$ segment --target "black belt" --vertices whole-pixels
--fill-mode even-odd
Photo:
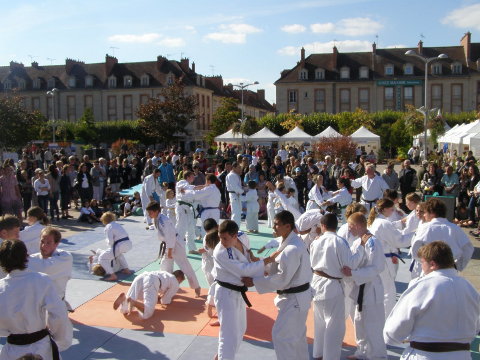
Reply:
[[[23,345],[29,345],[35,343],[40,340],[48,336],[49,336],[51,344],[52,350],[52,356],[53,360],[59,360],[60,358],[57,344],[56,344],[47,328],[36,332],[24,334],[11,334],[7,337],[7,341],[9,344],[22,346]]]
[[[365,284],[361,284],[359,287],[359,291],[357,299],[358,311],[361,312],[362,312],[363,302],[364,292]]]
[[[301,285],[282,290],[278,290],[276,291],[278,295],[288,294],[304,292],[310,288],[310,283],[306,283]]]
[[[463,351],[470,351],[470,344],[466,343],[442,342],[420,342],[412,341],[409,346],[414,349],[429,352],[442,352]]]
[[[240,286],[225,282],[215,279],[216,282],[221,286],[234,291],[240,292],[244,301],[248,307],[252,307],[252,305],[249,300],[246,294],[247,290],[248,292],[248,287],[246,286]]]
[[[123,238],[122,238],[118,240],[114,241],[113,248],[113,252],[114,258],[116,258],[115,254],[115,250],[117,246],[120,242],[123,242],[129,240],[129,237],[125,237]],[[114,259],[112,259],[111,261],[111,265],[113,268],[114,263]]]
[[[320,270],[313,270],[314,274],[318,275],[319,276],[324,277],[328,279],[335,280],[341,280],[341,278],[339,278],[331,276],[324,272]]]
[[[229,191],[227,190],[228,193],[232,193],[236,194],[236,192],[234,191]]]
[[[372,203],[376,203],[378,200],[378,198],[374,200],[367,200],[363,198],[362,197],[362,201],[363,201],[369,204],[371,208],[372,204]]]
[[[164,241],[162,241],[160,245],[159,254],[159,258],[164,256],[166,249],[166,242]]]

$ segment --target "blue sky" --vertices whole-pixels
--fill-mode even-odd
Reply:
[[[372,42],[376,41],[379,47],[415,47],[422,35],[425,46],[458,45],[461,37],[468,30],[472,32],[472,42],[480,42],[480,2],[467,0],[299,0],[295,1],[273,0],[186,1],[142,0],[129,1],[94,0],[56,0],[14,1],[0,0],[0,12],[2,16],[2,30],[0,34],[0,65],[7,65],[12,60],[30,64],[32,59],[42,64],[64,64],[66,58],[78,59],[87,62],[103,62],[106,53],[113,54],[122,62],[153,61],[159,54],[178,61],[183,55],[196,63],[196,71],[205,75],[222,75],[226,81],[235,83],[259,81],[259,85],[250,89],[265,88],[269,102],[275,102],[275,89],[273,84],[283,69],[294,67],[299,58],[301,46],[305,46],[307,55],[313,52],[330,52],[334,42],[340,51],[370,51]]]

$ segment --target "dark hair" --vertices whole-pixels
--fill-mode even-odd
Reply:
[[[183,271],[181,270],[176,270],[172,273],[175,277],[179,277],[182,278],[182,281],[185,280],[185,276]]]
[[[288,188],[288,193],[295,193],[295,189],[293,188]]]
[[[435,262],[437,266],[441,269],[454,268],[455,263],[452,251],[448,244],[442,241],[434,241],[421,247],[418,251],[417,256],[426,260]]]
[[[232,165],[232,169],[233,168],[239,167],[237,166],[239,165],[237,161],[235,161],[230,165]]]
[[[295,221],[294,217],[292,213],[286,210],[283,210],[275,215],[274,219],[278,220],[280,222],[284,225],[288,224],[290,225],[292,230],[295,229]]]
[[[0,231],[5,230],[9,230],[13,229],[17,227],[20,228],[21,224],[19,219],[16,216],[7,214],[8,215],[0,216]]]
[[[203,227],[206,233],[207,232],[208,232],[214,229],[214,228],[218,228],[218,224],[216,220],[212,218],[206,218],[203,223]]]
[[[49,164],[48,171],[49,169],[49,174],[51,175],[53,179],[57,179],[58,177],[58,172],[55,164],[51,164],[50,166]]]
[[[383,198],[387,198],[393,201],[398,198],[398,191],[393,189],[386,189],[388,190],[384,190],[383,194]]]
[[[160,173],[161,172],[159,168],[155,168],[153,171],[153,173]]]
[[[435,214],[436,217],[445,218],[447,209],[445,203],[442,201],[438,199],[434,198],[430,198],[426,201],[425,206],[425,211],[429,213]]]
[[[254,180],[250,180],[249,182],[248,180],[248,185],[249,189],[256,189],[257,185],[257,184]]]
[[[210,249],[214,249],[219,242],[220,241],[219,237],[218,232],[213,230],[213,231],[208,232],[205,236],[205,242],[208,248]]]
[[[184,171],[183,177],[185,180],[189,177],[195,174],[191,171],[186,171],[185,173]]]
[[[147,205],[146,210],[147,211],[160,211],[161,209],[160,204],[156,201],[152,201]]]
[[[5,272],[9,273],[14,270],[23,270],[27,268],[28,259],[28,255],[26,246],[23,241],[14,239],[14,240],[7,239],[2,242],[0,246],[0,266]]]
[[[217,180],[217,177],[213,174],[208,174],[206,177],[206,178],[211,184],[215,184]]]
[[[338,226],[338,220],[336,215],[332,213],[328,213],[328,214],[323,215],[320,220],[320,224],[325,226],[329,231],[336,231]]]
[[[37,206],[32,206],[34,207],[29,208],[27,212],[27,217],[31,216],[36,218],[40,221],[42,225],[47,225],[49,224],[49,220],[48,217],[43,210],[43,209]]]
[[[225,220],[219,225],[218,232],[219,234],[223,233],[227,233],[232,236],[237,234],[239,230],[239,228],[236,222],[232,220]]]
[[[350,179],[348,178],[344,178],[342,177],[337,180],[344,185],[349,192],[352,189]]]

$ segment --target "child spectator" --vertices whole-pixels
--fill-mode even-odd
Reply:
[[[176,225],[176,212],[175,214],[176,198],[175,193],[172,189],[168,189],[165,194],[166,198],[166,206],[165,204],[166,212],[166,216],[171,220],[174,225]]]
[[[96,222],[100,222],[99,218],[95,215],[95,213],[91,207],[90,206],[90,201],[86,200],[80,210],[80,214],[79,221],[83,222],[87,222],[91,225],[94,221]]]

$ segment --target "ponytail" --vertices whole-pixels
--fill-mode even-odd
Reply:
[[[367,227],[371,226],[378,215],[379,214],[383,213],[384,210],[388,208],[394,207],[394,203],[392,200],[385,198],[381,198],[383,199],[378,200],[375,206],[371,208],[368,218],[367,223]]]

